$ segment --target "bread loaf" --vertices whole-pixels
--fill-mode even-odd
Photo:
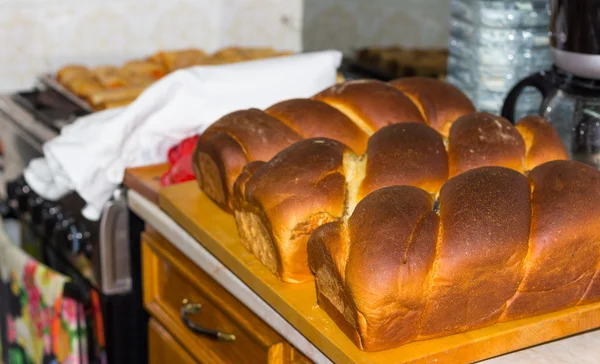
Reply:
[[[403,122],[429,123],[433,128],[444,128],[452,124],[452,118],[464,115],[472,110],[472,105],[463,101],[466,97],[457,90],[440,81],[415,78],[395,82],[397,88],[383,82],[369,80],[346,82],[329,88],[317,94],[311,99],[297,99],[284,101],[267,108],[265,112],[292,130],[302,138],[322,137],[340,141],[359,154],[365,153],[368,137],[381,128],[391,124]],[[236,133],[241,133],[245,127],[248,137],[243,141],[224,141],[233,138],[231,132],[229,137],[221,136],[214,142],[213,127],[209,127],[206,132],[210,136],[200,139],[196,153],[202,153],[202,157],[197,156],[193,159],[197,162],[203,160],[203,166],[195,165],[196,175],[201,187],[211,199],[228,212],[232,209],[232,200],[227,192],[233,190],[233,182],[243,167],[237,164],[224,164],[223,159],[225,155],[244,163],[256,160],[237,149],[245,149],[244,143],[250,143],[255,139],[263,138],[261,134],[254,134],[251,117],[247,117],[245,123],[237,123]],[[275,151],[276,145],[289,145],[282,141],[275,141],[277,136],[269,134],[269,145],[263,146],[267,151]],[[371,178],[364,187],[369,191],[369,183],[376,187],[379,183]],[[406,89],[411,97],[406,96],[400,89]],[[411,98],[420,103],[418,108]],[[226,132],[226,128],[221,128],[221,132]],[[412,165],[416,166],[419,162],[415,161]],[[441,97],[445,101],[436,101]]]
[[[358,155],[335,144],[335,154],[331,150],[332,140],[317,138],[300,142],[279,153],[271,160],[252,172],[248,171],[236,181],[236,191],[244,191],[236,196],[235,213],[239,233],[245,245],[262,244],[263,248],[252,247],[251,252],[273,249],[283,256],[287,251],[294,252],[295,259],[280,259],[276,264],[260,255],[256,255],[271,271],[287,282],[300,282],[312,279],[306,261],[306,238],[318,227],[327,222],[349,216],[364,197],[379,189],[396,185],[407,185],[416,187],[436,197],[441,187],[447,180],[453,163],[461,166],[461,172],[484,165],[510,167],[519,173],[525,170],[525,147],[521,136],[511,124],[496,125],[501,121],[489,114],[475,113],[469,121],[474,127],[470,128],[459,120],[452,127],[448,152],[445,148],[441,134],[425,124],[412,122],[395,124],[384,127],[370,137],[366,153]],[[321,183],[322,176],[344,175],[343,184],[337,187],[335,196],[331,194],[330,185]],[[299,240],[291,231],[302,231],[305,236]],[[470,141],[477,150],[476,156],[468,147]],[[454,133],[455,128],[466,129],[467,133]],[[256,236],[257,232],[265,232],[260,239]],[[505,144],[500,143],[505,139],[510,140]],[[326,157],[329,163],[322,162]],[[515,145],[522,147],[516,150]]]
[[[201,187],[208,196],[226,211],[232,211],[232,198],[233,184],[246,163],[257,160],[268,161],[277,153],[294,142],[305,138],[324,137],[343,141],[360,153],[364,152],[368,136],[343,114],[332,107],[319,101],[307,99],[294,99],[275,104],[263,112],[256,109],[235,112],[226,116],[208,128],[198,142],[194,157],[194,166],[196,177]]]
[[[527,177],[505,167],[483,167],[470,170],[450,179],[442,188],[437,202],[422,189],[409,186],[392,186],[375,191],[361,201],[351,216],[319,227],[311,236],[308,243],[308,262],[315,275],[319,304],[360,349],[371,351],[387,349],[412,341],[448,335],[523,317],[547,313],[571,306],[600,301],[598,277],[600,229],[596,223],[600,217],[600,171],[575,161],[552,161],[536,167]]]

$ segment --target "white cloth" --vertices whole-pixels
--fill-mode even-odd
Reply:
[[[43,145],[44,157],[31,161],[24,173],[26,181],[34,191],[45,199],[56,200],[74,190],[86,201],[87,205],[82,212],[87,219],[96,220],[100,217],[103,206],[109,200],[114,189],[122,182],[125,168],[165,162],[168,149],[183,139],[201,132],[213,122],[230,112],[251,107],[264,108],[286,99],[308,97],[334,84],[342,56],[339,51],[325,51],[219,66],[199,66],[175,72],[165,77],[150,87],[127,107],[99,112],[80,118],[62,130],[60,135]]]

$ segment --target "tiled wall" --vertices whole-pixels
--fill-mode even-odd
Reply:
[[[348,53],[357,48],[372,45],[398,45],[410,47],[436,48],[447,47],[449,0],[305,0],[303,43],[306,50],[322,49],[336,47]]]
[[[36,75],[54,69],[67,62],[74,61],[86,61],[93,64],[107,62],[112,63],[135,57],[146,56],[160,49],[172,49],[196,47],[211,51],[226,45],[271,46],[282,49],[301,50],[302,0],[0,0],[0,92],[32,86]]]

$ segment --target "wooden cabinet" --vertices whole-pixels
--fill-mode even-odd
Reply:
[[[153,318],[150,323],[150,363],[166,362],[187,363],[194,360],[204,363],[305,363],[309,361],[292,347],[264,322],[179,251],[158,233],[150,230],[142,235],[142,244],[144,305]],[[213,337],[217,332],[221,333],[221,338],[230,340],[220,340]],[[206,329],[205,334],[197,331]]]
[[[148,330],[149,364],[163,364],[167,363],[190,364],[196,364],[197,362],[172,336],[165,328],[154,319],[150,319]]]

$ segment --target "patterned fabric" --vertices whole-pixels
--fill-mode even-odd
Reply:
[[[63,295],[63,290],[68,278],[39,263],[21,250],[14,246],[0,233],[0,349],[2,362],[9,364],[64,364],[87,363],[86,323],[83,304]]]

